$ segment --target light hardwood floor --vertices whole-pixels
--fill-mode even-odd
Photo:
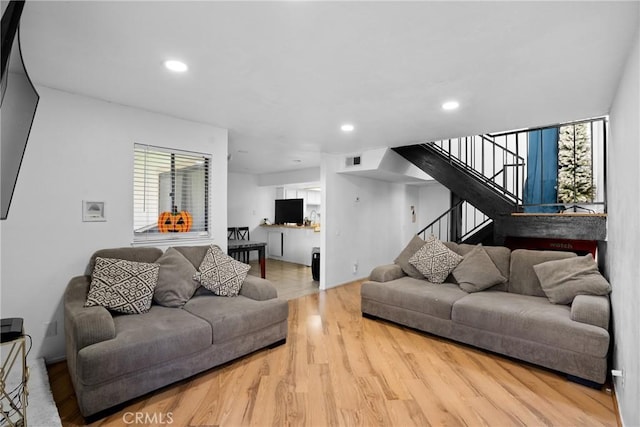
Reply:
[[[169,414],[173,426],[456,426],[618,426],[613,398],[608,392],[591,389],[568,381],[561,375],[383,321],[362,318],[360,311],[360,282],[347,285],[290,300],[289,329],[287,343],[273,349],[265,349],[137,399],[91,425],[98,426],[120,426],[131,420],[131,413],[149,416],[167,422]],[[65,363],[48,366],[52,389],[64,426],[83,425]]]
[[[303,265],[272,259],[266,259],[266,278],[274,284],[278,291],[278,297],[289,300],[303,296],[319,292],[319,281],[313,281],[311,267]],[[253,267],[249,270],[249,274],[260,276],[260,267],[258,261],[251,261],[250,264]]]

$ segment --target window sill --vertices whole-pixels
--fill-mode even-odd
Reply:
[[[153,238],[145,239],[133,240],[131,244],[132,247],[147,246],[175,246],[198,245],[208,245],[214,242],[211,236],[192,236],[194,237],[172,238]]]

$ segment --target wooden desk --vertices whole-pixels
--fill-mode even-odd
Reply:
[[[266,242],[253,241],[249,240],[232,240],[231,238],[228,242],[228,254],[231,255],[235,253],[249,252],[254,250],[258,251],[259,260],[261,272],[261,277],[266,278],[265,250],[266,246]]]

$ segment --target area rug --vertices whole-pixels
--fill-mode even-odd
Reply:
[[[28,361],[30,373],[28,384],[29,393],[27,411],[27,425],[35,427],[55,427],[62,426],[58,411],[50,388],[49,380],[45,364],[43,358]]]

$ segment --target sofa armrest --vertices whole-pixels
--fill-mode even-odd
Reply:
[[[610,304],[608,296],[580,295],[575,297],[571,306],[571,319],[575,321],[600,327],[607,330],[609,326],[610,312]]]
[[[71,279],[65,291],[64,298],[65,328],[65,332],[67,344],[74,348],[76,352],[83,348],[93,344],[115,338],[115,326],[112,315],[106,308],[98,306],[88,307],[84,307],[86,300],[90,283],[90,276],[79,276]]]
[[[277,291],[274,285],[269,281],[253,275],[247,275],[240,290],[239,294],[255,300],[262,301],[277,298]]]
[[[386,282],[394,280],[402,277],[406,275],[400,266],[396,264],[389,264],[375,267],[372,271],[369,277],[370,281],[382,282]]]

